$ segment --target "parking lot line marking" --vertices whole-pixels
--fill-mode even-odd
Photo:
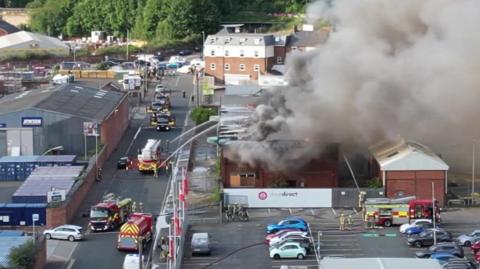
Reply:
[[[306,267],[308,268],[309,267],[317,268],[319,266],[317,265],[301,265]],[[273,266],[272,264],[272,268],[280,268],[283,266]]]
[[[331,208],[332,211],[335,217],[337,217],[337,214],[334,208]]]

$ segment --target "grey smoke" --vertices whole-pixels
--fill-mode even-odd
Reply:
[[[480,138],[479,104],[480,98],[480,35],[477,30],[480,23],[480,0],[404,0],[400,1],[384,0],[339,0],[335,1],[317,1],[307,8],[307,17],[314,21],[325,18],[334,23],[335,31],[331,33],[327,42],[311,52],[293,54],[287,61],[287,74],[290,84],[288,88],[278,89],[271,103],[257,108],[250,131],[250,138],[262,145],[255,147],[238,147],[234,155],[236,160],[244,161],[261,160],[272,168],[283,167],[284,158],[278,156],[267,141],[286,138],[303,141],[314,141],[312,146],[293,156],[309,159],[317,155],[325,143],[340,142],[344,150],[355,150],[366,147],[382,139],[397,137],[398,135],[424,143],[451,161],[468,154],[472,138]]]

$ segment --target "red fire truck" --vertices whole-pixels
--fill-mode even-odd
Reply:
[[[153,226],[153,217],[151,214],[139,213],[132,213],[128,219],[128,221],[121,226],[119,236],[118,234],[117,248],[118,250],[139,251],[139,243],[141,242],[143,247],[145,247],[146,243],[151,240],[152,236]]]
[[[410,222],[410,220],[422,218],[428,218],[432,219],[432,200],[424,199],[418,199],[414,196],[405,197],[396,199],[382,198],[372,198],[366,199],[364,205],[365,209],[364,214],[365,221],[370,221],[374,223],[378,226],[384,226],[389,227],[392,225],[399,225]],[[435,201],[435,217],[436,222],[440,222],[440,212],[437,201]]]
[[[132,199],[126,198],[121,200],[117,198],[114,194],[107,194],[101,202],[91,207],[90,213],[90,217],[89,226],[92,232],[99,231],[105,231],[112,230],[119,226],[126,221],[128,217],[132,211]]]

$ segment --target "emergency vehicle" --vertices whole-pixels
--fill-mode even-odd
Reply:
[[[143,173],[154,172],[159,169],[162,162],[161,157],[161,140],[152,139],[148,139],[146,145],[141,151],[141,152],[138,156],[138,170]]]
[[[140,240],[141,240],[143,248],[147,245],[145,244],[150,241],[152,237],[153,225],[153,217],[151,214],[141,213],[132,213],[129,218],[127,222],[122,225],[120,229],[120,233],[118,234],[117,247],[118,250],[138,251],[139,247]]]
[[[124,223],[127,219],[129,215],[132,211],[132,206],[133,202],[131,198],[126,198],[121,200],[113,194],[112,193],[105,195],[101,202],[91,207],[90,212],[90,216],[89,227],[93,232],[98,231],[105,231],[112,230]]]
[[[390,227],[392,225],[399,225],[410,222],[410,220],[424,218],[432,219],[432,200],[426,199],[417,199],[413,196],[394,199],[384,198],[370,198],[365,200],[364,207],[365,220],[374,222],[378,226]],[[436,222],[440,222],[440,212],[437,201],[435,201],[435,212]]]

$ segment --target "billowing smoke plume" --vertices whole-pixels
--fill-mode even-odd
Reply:
[[[400,1],[384,0],[338,0],[315,2],[308,7],[306,16],[314,21],[325,19],[333,23],[334,30],[326,43],[319,45],[316,50],[292,55],[287,61],[287,76],[291,86],[278,90],[271,104],[257,108],[251,128],[251,139],[259,141],[273,140],[277,137],[320,142],[313,146],[302,149],[301,155],[310,158],[320,152],[322,143],[339,142],[344,150],[364,148],[380,140],[399,135],[426,144],[440,153],[454,152],[458,144],[465,150],[471,147],[473,137],[480,138],[480,37],[478,29],[480,22],[480,0],[404,0]],[[240,149],[235,154],[239,160],[250,161],[255,156],[271,165],[284,159],[275,155],[275,150],[264,150],[270,145],[262,142],[263,146]],[[450,158],[456,158],[455,152]]]

